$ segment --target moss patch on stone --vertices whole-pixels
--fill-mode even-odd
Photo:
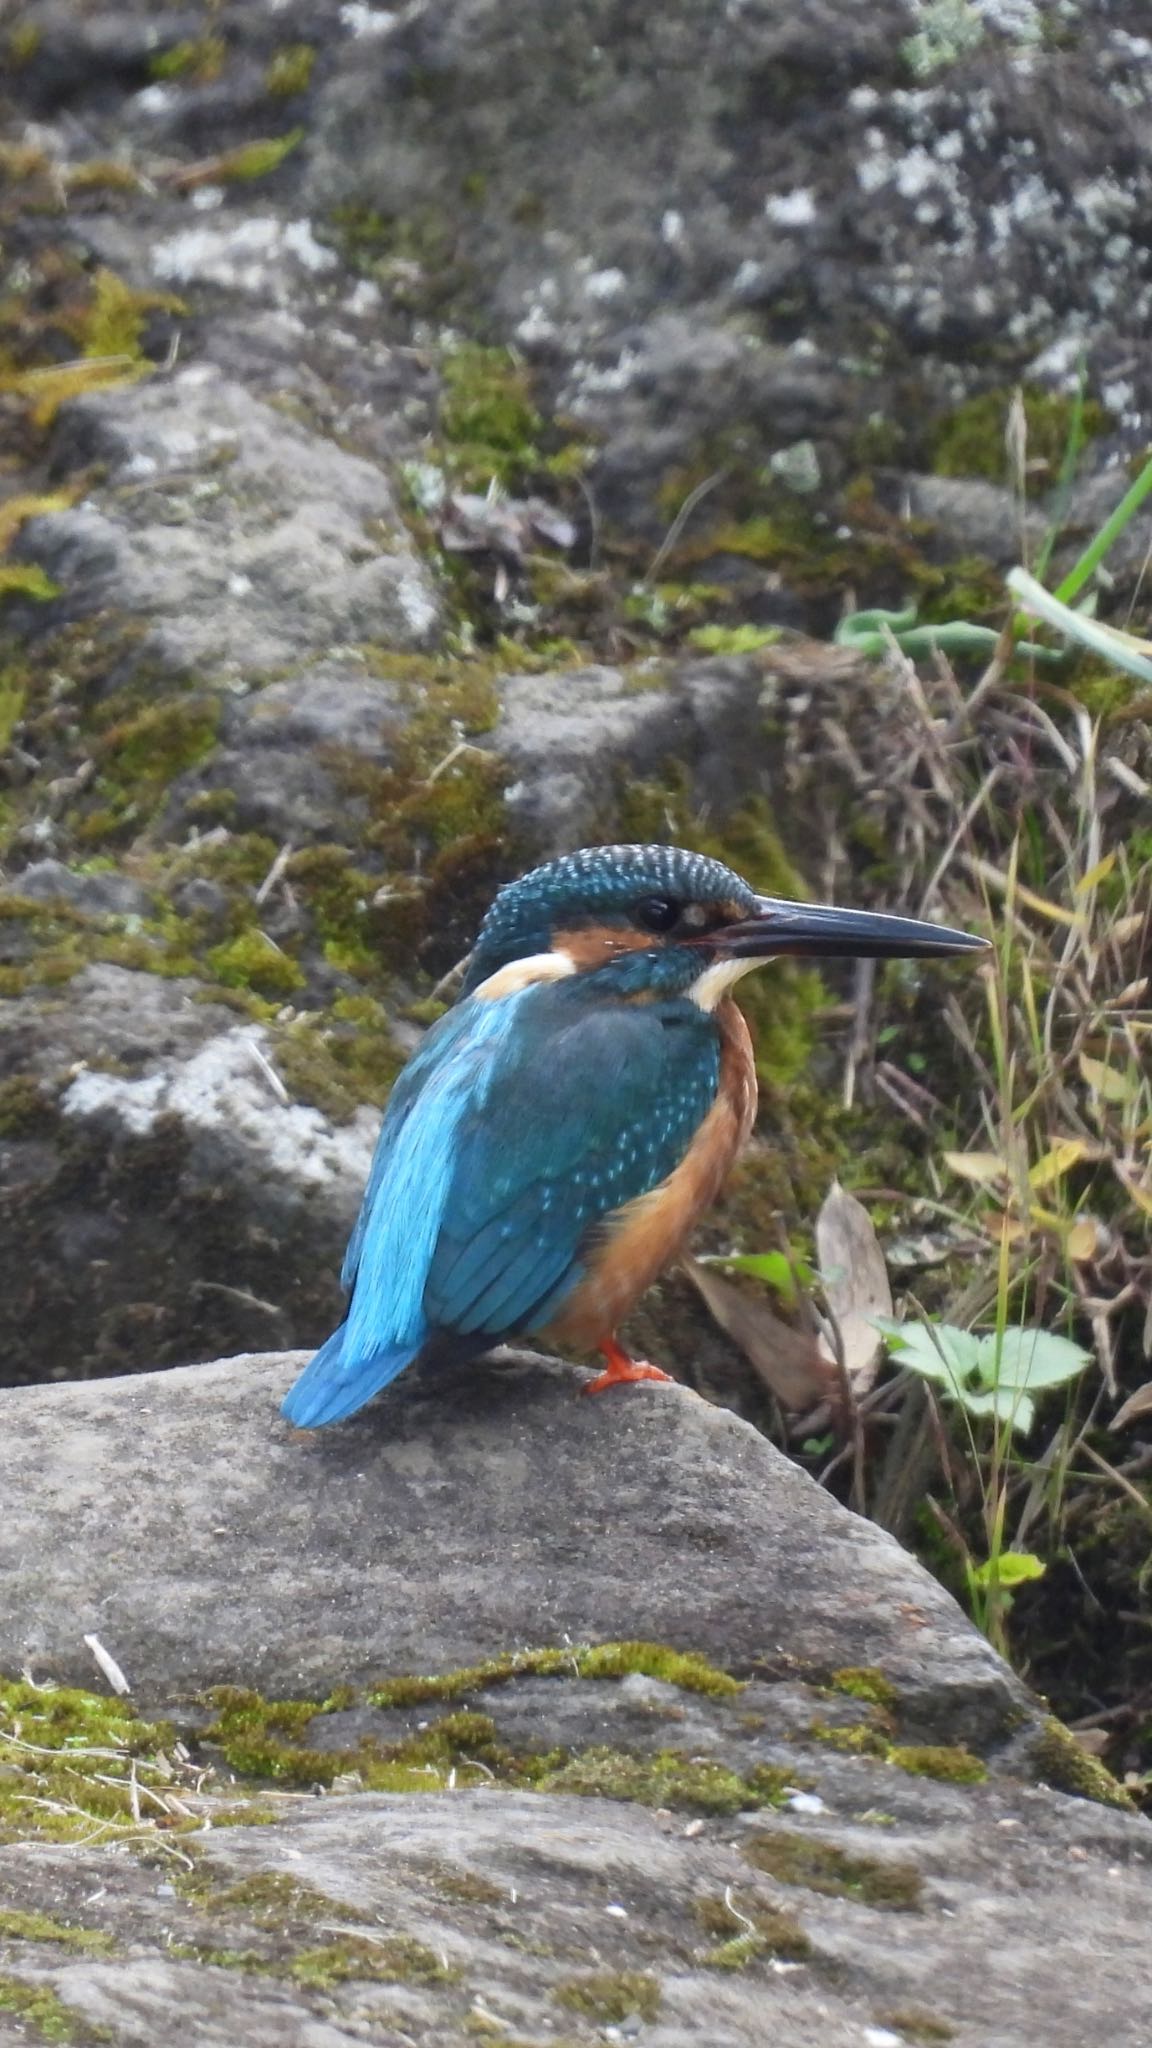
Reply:
[[[1000,387],[969,398],[938,424],[931,452],[931,466],[937,474],[956,477],[981,477],[1001,484],[1010,481],[1005,435],[1014,391]],[[1026,452],[1029,463],[1043,463],[1049,481],[1055,481],[1075,427],[1076,397],[1034,386],[1024,386],[1023,403],[1027,435]],[[1083,403],[1079,432],[1086,441],[1097,437],[1108,425],[1109,414],[1099,402],[1090,398]]]
[[[269,999],[289,996],[305,986],[307,978],[299,963],[258,929],[250,929],[212,949],[206,954],[206,964],[213,978],[224,987],[250,988]]]
[[[0,1941],[14,1941],[51,1944],[84,1953],[97,1955],[113,1953],[117,1945],[113,1936],[104,1931],[59,1921],[42,1912],[0,1909]]]
[[[553,1988],[553,2000],[566,2010],[600,2026],[618,2026],[635,2014],[648,2023],[657,2019],[661,2003],[661,1989],[658,1981],[651,1973],[628,1971],[599,1971],[564,1979]]]
[[[677,1651],[658,1644],[638,1641],[517,1652],[454,1672],[429,1677],[403,1676],[385,1680],[370,1689],[368,1697],[373,1704],[383,1707],[402,1707],[433,1699],[448,1699],[512,1681],[521,1676],[570,1676],[587,1679],[616,1679],[635,1673],[676,1685],[684,1690],[714,1697],[735,1697],[743,1690],[743,1683],[695,1653]]]
[[[985,1782],[989,1776],[985,1763],[962,1746],[922,1745],[895,1745],[888,1748],[887,1761],[910,1774],[932,1778],[944,1782],[967,1785]]]
[[[506,1779],[518,1776],[513,1760],[496,1744],[494,1725],[489,1716],[463,1711],[445,1715],[400,1743],[383,1744],[369,1738],[356,1747],[334,1750],[309,1748],[303,1738],[324,1709],[311,1702],[264,1700],[259,1694],[237,1688],[219,1688],[210,1696],[218,1714],[201,1739],[219,1750],[229,1767],[244,1776],[304,1788],[346,1779],[373,1791],[429,1793],[444,1790],[450,1781],[463,1785],[489,1783],[497,1768]]]
[[[1103,1763],[1091,1756],[1077,1743],[1073,1734],[1054,1715],[1046,1718],[1030,1750],[1030,1761],[1040,1779],[1055,1789],[1092,1802],[1130,1812],[1137,1810],[1132,1799]]]
[[[581,1753],[539,1780],[539,1790],[635,1802],[650,1807],[724,1816],[780,1803],[785,1783],[794,1782],[786,1771],[760,1765],[745,1777],[712,1760],[665,1751],[649,1756],[640,1756],[598,1746]]]
[[[34,2030],[30,2037],[49,2043],[75,2044],[75,2048],[87,2048],[87,2044],[111,2041],[113,2037],[108,2029],[92,2024],[71,2008],[47,1985],[30,1983],[16,1976],[0,1973],[0,2014],[11,2014],[23,2027]]]
[[[126,1702],[67,1688],[42,1689],[22,1681],[0,1681],[0,1842],[35,1840],[67,1842],[96,1837],[108,1840],[142,1831],[131,1784],[135,1774],[143,1784],[160,1786],[171,1780],[171,1766],[157,1762],[174,1739],[170,1727],[142,1721]],[[166,1825],[177,1832],[198,1823],[173,1815]]]
[[[36,1075],[17,1073],[0,1084],[0,1138],[30,1138],[49,1135],[56,1125],[58,1116],[54,1103]]]
[[[443,395],[440,414],[440,430],[456,480],[467,489],[485,490],[493,478],[505,486],[514,485],[540,461],[538,446],[544,423],[533,399],[529,374],[509,349],[464,342],[450,349],[442,359]]]
[[[372,1936],[345,1936],[294,1955],[287,1972],[296,1982],[322,1991],[350,1981],[393,1983],[406,1982],[428,1985],[456,1982],[461,1974],[420,1941],[404,1935]]]
[[[854,1855],[818,1837],[782,1831],[754,1836],[743,1847],[749,1861],[781,1882],[831,1896],[849,1899],[875,1908],[898,1911],[920,1910],[923,1886],[920,1872],[912,1865]]]
[[[897,2033],[915,2048],[936,2048],[936,2044],[945,2044],[955,2039],[956,2029],[951,2023],[920,2007],[907,2007],[876,2014],[878,2025]]]
[[[899,1698],[898,1690],[880,1669],[873,1667],[844,1667],[833,1672],[830,1683],[833,1690],[890,1711],[897,1706]]]
[[[698,1955],[696,1959],[703,1967],[725,1970],[741,1970],[759,1958],[771,1956],[784,1960],[805,1961],[813,1954],[813,1943],[795,1917],[761,1901],[740,1896],[738,1911],[730,1892],[723,1896],[707,1896],[695,1901],[694,1915],[705,1932],[719,1938],[718,1945]]]

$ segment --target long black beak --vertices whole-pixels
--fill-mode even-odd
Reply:
[[[932,958],[985,952],[990,942],[978,936],[941,925],[884,913],[761,897],[753,914],[710,934],[709,941],[723,957],[754,959],[783,955],[894,958]]]

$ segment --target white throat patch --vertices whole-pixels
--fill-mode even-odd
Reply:
[[[550,982],[573,975],[576,971],[575,961],[563,950],[550,950],[510,962],[483,981],[472,993],[475,1000],[490,1001],[516,994],[537,983]]]
[[[743,976],[765,962],[761,958],[721,958],[712,964],[692,983],[687,991],[688,997],[703,1010],[711,1012]]]

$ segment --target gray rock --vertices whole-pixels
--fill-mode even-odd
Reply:
[[[21,537],[21,549],[61,585],[69,617],[113,609],[152,623],[141,653],[173,668],[240,684],[346,643],[373,641],[400,648],[422,648],[436,639],[440,622],[438,599],[407,537],[383,471],[272,408],[203,363],[124,390],[79,399],[66,409],[54,450],[58,470],[99,462],[107,468],[107,483],[77,508],[32,520]]]
[[[112,872],[77,873],[60,861],[49,859],[30,864],[18,877],[17,894],[33,900],[47,902],[64,902],[83,913],[98,916],[147,916],[154,906],[155,899],[151,893],[126,875]]]
[[[126,2048],[148,2048],[174,2031],[197,2048],[336,2048],[367,2037],[390,2048],[461,2048],[481,2037],[595,2042],[640,2039],[651,2048],[851,2048],[907,2040],[913,2024],[969,2048],[1078,2048],[1101,2032],[1118,2048],[1145,2048],[1144,1956],[1152,1886],[1152,1834],[1145,1825],[1040,1791],[997,1785],[965,1791],[917,1783],[914,1812],[890,1826],[870,1825],[855,1809],[876,1791],[876,1767],[863,1763],[844,1783],[844,1807],[816,1818],[773,1815],[703,1824],[601,1800],[574,1800],[497,1788],[444,1795],[282,1800],[277,1826],[224,1828],[143,1863],[104,1847],[6,1849],[6,1891],[21,1910],[104,1932],[118,1953],[79,1957],[48,1941],[12,1943],[4,1968],[59,1997],[74,2028],[107,2026]],[[919,1908],[896,1912],[771,1878],[753,1859],[781,1836],[811,1853],[855,1856],[875,1873],[894,1866],[921,1877]],[[702,1906],[722,1920],[725,1897],[741,1915],[783,1914],[777,1958],[768,1943],[741,1966],[711,1967],[724,1937],[701,1923]],[[624,1998],[613,2025],[591,2002],[597,1990]],[[337,1965],[323,1991],[307,1987],[329,1958]],[[191,1885],[179,1857],[186,1845],[198,1851]],[[639,1979],[645,2023],[627,2006]],[[1052,1928],[1076,1926],[1077,1940],[1052,1942]]]
[[[280,1421],[276,1403],[305,1359],[299,1354],[228,1360],[182,1373],[6,1393],[0,1489],[11,1507],[0,1530],[0,1666],[32,1658],[40,1673],[74,1681],[90,1673],[83,1635],[96,1628],[144,1699],[219,1682],[252,1682],[272,1694],[315,1695],[389,1671],[451,1670],[523,1644],[637,1637],[694,1649],[730,1666],[825,1672],[843,1665],[881,1666],[898,1689],[910,1727],[962,1727],[973,1742],[992,1745],[1027,1708],[1023,1690],[934,1580],[884,1533],[847,1513],[735,1416],[673,1386],[581,1403],[575,1369],[512,1353],[446,1383],[408,1377],[351,1426],[308,1438]]]
[[[707,453],[755,462],[807,436],[828,440],[844,473],[858,419],[877,411],[916,444],[918,426],[974,386],[973,359],[993,351],[995,381],[1024,373],[1069,389],[1081,349],[1112,398],[1122,439],[1135,448],[1152,392],[1141,344],[1152,299],[1152,266],[1137,229],[1152,199],[1151,80],[1143,10],[1077,6],[1051,39],[1036,6],[959,8],[973,34],[950,37],[941,11],[839,0],[798,8],[786,0],[719,10],[675,3],[635,19],[614,0],[595,0],[558,25],[554,9],[507,0],[429,0],[340,57],[319,108],[309,187],[316,210],[351,201],[409,225],[431,287],[455,305],[483,304],[500,330],[539,359],[564,405],[608,437],[603,479],[612,511],[651,520],[652,474]],[[461,228],[460,190],[469,191],[467,230]]]
[[[122,1372],[148,1362],[182,1363],[219,1342],[318,1341],[339,1314],[338,1267],[370,1163],[379,1114],[366,1106],[340,1126],[316,1109],[278,1094],[275,1041],[268,1031],[203,998],[200,983],[94,964],[49,996],[37,990],[5,1004],[0,1023],[0,1077],[40,1082],[43,1116],[0,1137],[0,1239],[5,1245],[7,1350],[0,1379]]]
[[[194,818],[196,800],[206,792],[227,790],[234,800],[229,819],[236,830],[262,832],[297,846],[310,839],[355,845],[363,834],[367,813],[365,802],[351,795],[339,766],[350,756],[373,765],[388,762],[405,717],[394,688],[349,659],[312,664],[300,673],[224,704],[221,744],[200,770],[184,778],[179,792],[181,807]]]
[[[762,2048],[852,2048],[933,2035],[969,2048],[1078,2048],[1101,2027],[1120,2048],[1144,2048],[1143,1960],[1152,1887],[1152,1827],[1022,1779],[1038,1729],[1034,1704],[937,1585],[884,1534],[849,1515],[736,1419],[680,1389],[642,1387],[584,1404],[573,1369],[509,1352],[452,1382],[400,1382],[376,1408],[335,1433],[309,1440],[277,1421],[274,1405],[303,1355],[235,1358],[173,1374],[0,1395],[0,1667],[91,1684],[90,1634],[121,1661],[142,1704],[172,1711],[193,1756],[176,1780],[192,1836],[139,1827],[137,1841],[6,1846],[0,2041],[19,2041],[21,1986],[54,1997],[53,2028],[112,2029],[127,2048],[147,2048],[173,2031],[202,2047],[335,2048],[366,2036],[398,2048],[461,2048],[481,2034],[592,2043],[640,2036],[656,2048]],[[443,1670],[533,1644],[577,1645],[612,1637],[661,1639],[753,1675],[739,1695],[709,1694],[643,1675],[523,1677],[467,1691],[465,1704],[491,1717],[504,1756],[575,1751],[577,1761],[539,1793],[496,1779],[479,1788],[366,1794],[346,1772],[325,1797],[260,1787],[261,1826],[222,1825],[249,1787],[226,1784],[197,1691],[218,1678],[306,1695],[406,1668]],[[894,1683],[900,1737],[927,1733],[989,1752],[985,1783],[944,1782],[827,1739],[876,1717],[865,1702],[819,1683],[842,1663],[877,1665]],[[769,1768],[778,1804],[681,1811],[627,1802],[628,1771],[671,1753],[684,1770]],[[321,1707],[303,1735],[316,1750],[402,1742],[446,1711],[434,1698],[405,1708]],[[608,1754],[621,1796],[576,1796]],[[1077,1942],[1049,1939],[1074,1921]]]
[[[603,834],[621,791],[635,779],[665,780],[670,762],[685,764],[696,807],[720,816],[751,795],[767,793],[776,765],[763,743],[763,675],[758,663],[741,660],[714,660],[626,671],[602,667],[534,676],[511,676],[501,680],[502,715],[487,742],[507,763],[513,779],[504,798],[515,824],[541,852],[560,851]]]
[[[1005,568],[1027,558],[1044,538],[1049,521],[1040,509],[1023,509],[1016,495],[1005,487],[981,480],[916,474],[903,479],[901,486],[908,512],[914,519],[928,521],[936,528],[941,550],[950,555],[973,555]]]

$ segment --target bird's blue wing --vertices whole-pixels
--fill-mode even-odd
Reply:
[[[439,1021],[397,1081],[386,1110],[363,1202],[345,1257],[341,1280],[351,1296],[345,1320],[310,1362],[281,1405],[284,1416],[301,1427],[315,1426],[351,1415],[409,1365],[428,1337],[423,1293],[453,1173],[456,1130],[499,1043],[515,1022],[510,1003],[466,1003]]]
[[[308,1367],[284,1403],[288,1418],[306,1427],[350,1415],[409,1364],[433,1330],[484,1340],[541,1327],[582,1275],[579,1247],[589,1225],[660,1182],[677,1165],[716,1094],[719,1046],[711,1021],[689,1003],[596,1003],[575,983],[537,984],[497,1000],[467,1000],[436,1026],[393,1090],[360,1217],[344,1265],[352,1296],[346,1321]]]
[[[542,1328],[581,1277],[580,1243],[592,1224],[661,1182],[679,1162],[717,1093],[719,1046],[712,1022],[687,1001],[630,1004],[593,999],[579,984],[563,983],[535,990],[457,1129],[455,1168],[425,1289],[425,1307],[431,1324],[466,1335],[500,1336]]]

